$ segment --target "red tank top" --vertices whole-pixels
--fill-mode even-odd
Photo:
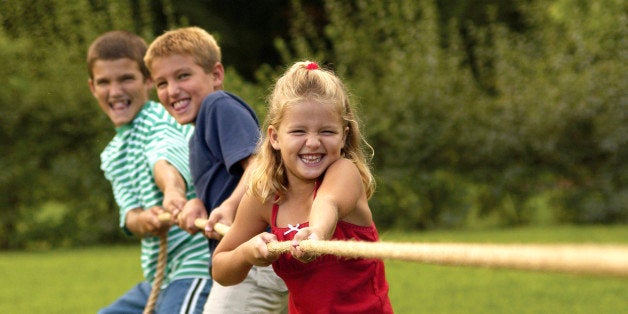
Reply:
[[[348,259],[324,254],[306,265],[295,259],[289,254],[283,254],[272,265],[277,275],[283,279],[289,289],[289,310],[290,314],[301,313],[394,313],[388,296],[389,287],[385,277],[384,263],[381,259]],[[343,240],[378,241],[378,235],[375,225],[367,226],[360,226],[339,220],[331,239]],[[274,204],[272,210],[271,230],[280,241],[292,240],[296,232],[297,227],[287,228],[277,227],[276,222],[279,206]],[[297,224],[299,228],[308,226],[308,222]]]

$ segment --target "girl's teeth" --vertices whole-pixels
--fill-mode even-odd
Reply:
[[[306,163],[315,163],[320,161],[321,159],[321,157],[319,156],[302,156],[301,159]]]

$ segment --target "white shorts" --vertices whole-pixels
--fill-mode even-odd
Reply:
[[[244,281],[237,285],[231,286],[222,286],[214,280],[211,288],[210,293],[204,308],[203,314],[226,314],[231,313],[235,314],[242,313],[279,313],[284,314],[288,313],[288,291],[282,279],[277,276],[271,266],[263,267],[253,266]]]

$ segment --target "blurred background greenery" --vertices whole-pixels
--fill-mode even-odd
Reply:
[[[369,143],[375,148],[373,165],[379,187],[371,202],[378,228],[414,230],[568,224],[626,224],[628,220],[627,156],[628,122],[628,3],[620,0],[440,0],[265,1],[155,0],[1,0],[0,5],[0,185],[0,249],[31,249],[128,242],[117,226],[117,210],[110,188],[99,168],[99,155],[114,131],[88,91],[85,56],[88,44],[102,32],[120,28],[141,34],[148,42],[172,27],[199,25],[215,35],[221,44],[227,69],[226,88],[250,102],[262,118],[264,114],[264,99],[273,80],[292,60],[313,59],[336,71],[348,85]]]

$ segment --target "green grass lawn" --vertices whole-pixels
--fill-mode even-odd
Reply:
[[[142,279],[140,264],[139,247],[120,246],[41,252],[0,252],[0,313],[94,313],[101,307],[112,301]]]
[[[489,269],[470,267],[440,266],[410,262],[386,261],[387,277],[390,284],[390,296],[396,313],[626,313],[628,309],[628,278],[623,278]],[[141,280],[138,246],[117,246],[42,252],[0,252],[0,313],[94,313],[101,307],[107,304]],[[417,242],[487,242],[510,243],[615,243],[628,244],[628,226],[598,227],[573,227],[565,226],[475,231],[403,232],[383,232],[382,241]]]

